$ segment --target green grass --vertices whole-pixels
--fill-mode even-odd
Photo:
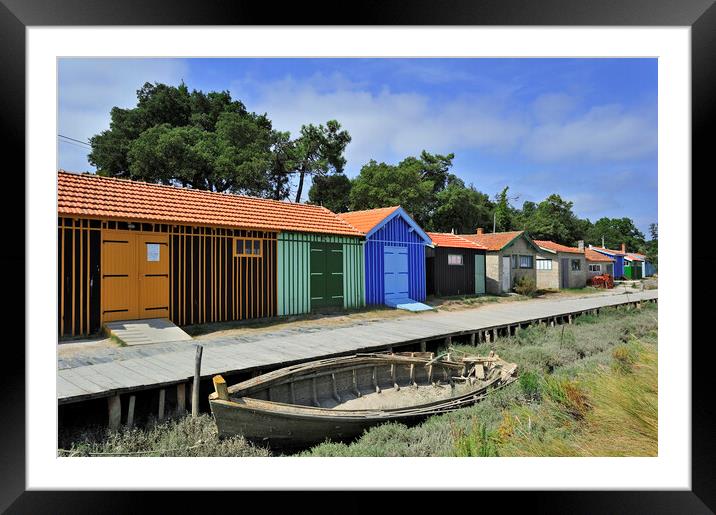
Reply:
[[[499,338],[495,343],[476,346],[454,344],[454,350],[483,354],[493,350],[506,360],[518,363],[520,372],[519,380],[505,388],[493,392],[483,401],[473,406],[430,418],[412,428],[393,422],[373,427],[351,444],[327,442],[301,452],[299,456],[651,456],[657,453],[657,398],[656,383],[657,305],[648,303],[640,310],[602,308],[600,316],[577,316],[574,324],[554,327],[532,326],[511,337]],[[150,423],[148,428],[123,429],[116,432],[98,428],[86,430],[80,434],[61,435],[60,446],[76,455],[85,456],[95,453],[117,453],[124,455],[175,456],[265,456],[277,454],[248,443],[241,437],[219,440],[211,415],[203,415],[197,419],[185,418]]]

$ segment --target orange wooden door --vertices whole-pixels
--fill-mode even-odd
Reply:
[[[102,278],[101,285],[101,316],[102,322],[136,319],[139,313],[138,308],[137,245],[137,235],[126,231],[102,230],[101,269]]]
[[[167,234],[153,233],[146,233],[138,235],[138,268],[139,318],[169,318],[169,240]]]

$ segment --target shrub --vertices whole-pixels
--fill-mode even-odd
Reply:
[[[527,399],[534,400],[539,400],[541,397],[541,378],[539,374],[531,371],[526,371],[519,375],[518,381],[522,392]]]
[[[515,292],[521,295],[532,297],[536,296],[537,292],[536,281],[532,278],[527,276],[523,276],[515,279],[513,288]]]

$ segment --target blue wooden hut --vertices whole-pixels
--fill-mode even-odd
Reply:
[[[366,304],[372,305],[381,304],[413,310],[431,309],[421,303],[426,297],[425,247],[431,244],[431,239],[415,221],[399,205],[393,207],[343,213],[338,215],[354,227],[365,234],[365,294]]]

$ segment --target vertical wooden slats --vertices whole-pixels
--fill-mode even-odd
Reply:
[[[276,279],[278,269],[277,234],[266,232],[149,224],[141,224],[143,232],[165,232],[169,234],[169,316],[175,323],[182,325],[273,316],[277,314],[279,283]],[[101,241],[90,236],[93,230],[99,235],[102,228],[125,230],[126,222],[103,221],[95,224],[88,219],[60,219],[58,221],[58,332],[62,335],[90,334],[99,330],[100,320],[94,315],[101,310]],[[257,238],[261,240],[261,257],[233,257],[234,237]]]

